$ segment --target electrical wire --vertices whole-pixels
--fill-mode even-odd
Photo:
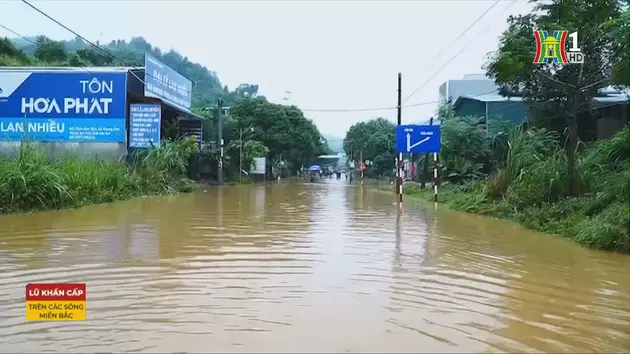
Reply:
[[[104,48],[94,43],[54,18],[42,10],[33,5],[28,0],[22,0],[22,2],[63,28],[67,30],[96,49],[127,66],[140,70],[138,67],[125,61]],[[300,108],[301,111],[308,112],[360,112],[375,111],[392,110],[397,109],[397,106],[392,106],[388,107],[366,108],[340,109],[304,109]],[[482,33],[495,21],[492,21],[485,27],[457,53],[439,69],[426,81],[410,95],[404,100],[406,101],[429,82],[443,69],[459,55]],[[501,0],[497,0],[475,21],[458,37],[453,42],[453,43],[463,36],[466,32],[484,16]],[[442,103],[438,100],[400,106],[406,108],[422,106],[431,104]],[[1,24],[1,27],[18,36],[34,44],[34,42]],[[469,96],[471,98],[488,94],[499,91],[496,89],[491,91]],[[499,15],[500,16],[519,0],[513,0]],[[139,77],[132,70],[130,73],[144,85],[145,81]],[[189,93],[194,98],[193,92],[189,90],[184,90]],[[145,72],[145,76],[154,77],[150,75]]]
[[[394,110],[398,108],[397,106],[388,106],[390,107],[366,108],[342,109],[306,109],[300,108],[301,111],[308,112],[358,112],[375,111],[379,111]],[[403,108],[408,108],[422,106],[432,104],[440,103],[443,101],[437,100],[433,100],[435,101],[430,101],[413,104],[400,106]],[[498,89],[494,89],[490,91],[468,96],[469,97],[476,97],[497,92],[500,90]]]
[[[436,60],[450,48],[456,42],[461,38],[478,22],[491,10],[502,0],[497,0],[488,8],[474,21],[457,37],[450,43],[446,46],[435,56],[434,60]]]
[[[70,32],[82,40],[105,54],[118,61],[126,66],[131,67],[135,70],[142,70],[134,65],[129,63],[115,55],[109,51],[102,47],[94,43],[70,28],[54,18],[42,10],[33,5],[27,0],[22,0],[23,4],[24,3],[42,15],[54,22],[58,25]],[[145,81],[132,71],[129,72],[144,85],[146,85]],[[191,98],[194,97],[192,90],[181,89],[181,91],[186,92],[190,94]],[[157,80],[158,79],[149,74],[145,72],[145,77],[148,76]]]
[[[34,45],[38,45],[35,42],[24,36],[5,26],[1,24],[0,23],[0,28],[2,28],[11,33]]]
[[[492,25],[495,24],[495,19],[501,16],[513,5],[517,2],[517,0],[513,0],[502,12],[491,21],[479,32],[469,41],[453,56],[438,69],[425,81],[403,100],[403,104],[413,97],[416,93],[426,86],[432,80],[447,66],[462,53],[484,32]],[[488,11],[492,8],[499,2],[497,0],[488,10]],[[477,21],[481,19],[487,12],[486,11]],[[471,25],[462,35],[469,29],[473,26]]]

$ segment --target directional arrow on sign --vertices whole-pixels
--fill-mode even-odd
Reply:
[[[423,139],[414,144],[411,144],[411,137],[410,133],[408,133],[406,134],[407,144],[407,151],[409,151],[413,148],[429,140],[430,138],[431,137],[426,137]]]
[[[397,153],[431,153],[440,152],[440,127],[432,125],[401,125],[396,127],[396,132],[395,136]]]

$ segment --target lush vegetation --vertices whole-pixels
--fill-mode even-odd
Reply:
[[[79,207],[83,205],[116,201],[138,196],[191,191],[196,184],[188,178],[188,163],[196,152],[197,145],[192,138],[173,142],[167,141],[158,148],[135,153],[128,164],[117,161],[110,161],[71,154],[55,157],[50,157],[44,149],[32,143],[24,142],[16,147],[16,153],[0,158],[0,213]]]
[[[378,118],[364,122],[360,122],[350,127],[343,142],[344,149],[350,160],[355,161],[362,159],[370,162],[371,166],[366,172],[368,177],[385,176],[390,176],[393,174],[395,154],[394,140],[395,134],[395,127],[393,123],[383,118]]]
[[[269,103],[263,98],[245,98],[230,107],[228,116],[224,119],[223,138],[225,142],[224,160],[223,161],[225,177],[234,180],[239,173],[239,166],[248,171],[255,157],[266,156],[268,170],[285,177],[293,174],[299,169],[315,160],[317,156],[330,153],[326,141],[312,121],[304,117],[303,113],[296,107]],[[208,118],[204,134],[213,140],[216,135],[217,111],[205,112]],[[205,160],[212,166],[216,166],[220,155],[216,145],[209,144],[204,152]],[[211,174],[212,179],[217,174]]]
[[[486,137],[485,131],[462,121],[451,124],[443,123],[444,143],[441,175],[440,202],[458,210],[512,219],[528,227],[545,232],[567,236],[583,244],[596,248],[625,252],[630,251],[628,231],[629,201],[627,160],[630,141],[630,129],[623,130],[610,139],[604,139],[579,152],[576,157],[576,168],[578,195],[572,196],[567,185],[567,157],[562,147],[552,133],[542,130],[514,130],[509,133],[506,144]],[[422,190],[418,183],[406,183],[405,194],[416,195],[432,202],[433,198],[432,190]],[[466,147],[475,152],[475,156],[454,158],[449,160],[446,156]],[[496,167],[489,174],[483,172],[492,166]],[[471,139],[462,138],[463,135],[474,135]],[[492,155],[500,156],[496,161]]]
[[[459,117],[446,102],[438,110],[442,132],[442,149],[440,156],[441,201],[455,209],[513,219],[530,228],[566,236],[591,247],[628,253],[630,249],[628,231],[630,217],[628,184],[630,180],[627,163],[630,141],[630,131],[627,127],[612,137],[597,141],[595,133],[602,110],[596,108],[593,100],[603,88],[614,86],[624,90],[628,85],[628,35],[630,31],[628,9],[616,0],[580,0],[570,1],[551,0],[537,2],[533,13],[508,18],[509,27],[502,35],[498,50],[492,54],[486,66],[487,74],[495,80],[503,94],[522,97],[528,108],[529,119],[527,127],[508,127],[503,124],[494,124],[491,132],[474,117]],[[586,58],[584,65],[532,65],[535,48],[531,33],[535,29],[579,29],[579,45]],[[361,134],[368,142],[363,145],[364,153],[382,137],[393,133],[393,127],[382,125],[380,132],[358,133],[358,127],[346,137],[346,148],[353,149]],[[417,194],[432,201],[431,192],[422,190],[419,184],[407,184],[404,193]],[[368,152],[368,159],[380,154],[391,155],[391,147],[380,146],[377,152]],[[422,179],[425,156],[414,156]],[[380,169],[387,172],[394,168],[392,156],[387,167]]]
[[[78,38],[68,41],[55,41],[43,36],[15,40],[0,39],[0,66],[70,66],[74,67],[99,66],[122,66],[143,67],[145,53],[149,53],[193,81],[193,110],[204,118],[204,138],[206,142],[201,161],[191,158],[190,144],[166,140],[159,149],[151,149],[135,156],[129,163],[112,163],[87,157],[71,156],[47,156],[46,151],[26,143],[10,158],[0,159],[0,212],[69,207],[121,199],[141,195],[189,190],[191,186],[188,176],[198,177],[203,171],[209,179],[216,179],[219,154],[217,147],[218,113],[217,100],[221,98],[224,107],[230,107],[228,116],[224,118],[223,138],[225,143],[224,166],[225,177],[236,181],[240,169],[249,170],[255,157],[267,157],[268,167],[275,167],[276,173],[287,175],[314,160],[316,156],[330,152],[317,127],[296,107],[273,104],[258,94],[258,85],[243,84],[232,90],[222,85],[215,73],[172,50],[164,52],[148,43],[141,37],[132,38],[129,42],[118,40],[100,46],[107,52],[96,49]]]

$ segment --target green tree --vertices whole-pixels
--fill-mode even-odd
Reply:
[[[249,140],[244,138],[242,141],[237,139],[230,141],[226,148],[226,153],[228,157],[227,164],[229,176],[230,175],[234,177],[239,175],[239,167],[248,172],[249,172],[255,157],[266,157],[270,150],[260,141],[254,140]]]
[[[373,165],[369,173],[376,175],[390,175],[395,166],[395,148],[394,144],[395,134],[395,125],[384,118],[378,118],[365,122],[360,122],[350,127],[343,141],[343,147],[347,155],[353,160],[358,160],[362,157],[364,161],[367,160],[373,161]]]
[[[238,139],[238,131],[250,127],[254,128],[250,139],[259,141],[269,149],[268,158],[270,166],[285,162],[291,171],[295,171],[302,166],[310,163],[323,154],[330,153],[319,130],[311,120],[306,119],[301,111],[296,106],[288,106],[270,103],[263,98],[244,99],[231,106],[229,113],[230,117],[224,131],[224,139]]]
[[[0,57],[3,57],[7,64],[4,65],[10,65],[10,63],[16,63],[13,65],[25,65],[30,64],[31,60],[27,57],[29,56],[21,50],[15,47],[13,43],[7,38],[0,38]]]
[[[66,62],[67,65],[73,67],[82,67],[87,66],[88,62],[86,61],[82,58],[76,53],[72,53],[68,55]]]
[[[43,62],[58,63],[65,61],[67,57],[67,55],[63,47],[62,42],[54,41],[50,39],[45,36],[40,36],[35,40],[36,46],[34,54],[36,58]]]
[[[588,111],[594,98],[600,89],[613,83],[613,68],[615,64],[615,56],[622,55],[618,52],[624,45],[619,37],[627,36],[627,33],[610,31],[610,27],[615,27],[618,31],[622,30],[624,11],[620,0],[558,0],[542,1],[535,0],[536,5],[531,13],[508,18],[509,27],[502,35],[498,49],[491,58],[486,67],[488,75],[493,78],[504,92],[521,92],[533,115],[531,122],[535,126],[547,128],[560,134],[566,131],[567,141],[565,148],[568,165],[567,190],[570,195],[578,194],[575,173],[576,150],[578,144],[579,122],[592,123]],[[579,32],[579,45],[586,58],[583,65],[539,65],[532,63],[535,53],[533,34],[534,29],[546,29],[550,31],[558,29],[565,29]]]

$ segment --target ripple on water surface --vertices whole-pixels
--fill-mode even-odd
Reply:
[[[0,217],[0,352],[20,351],[269,352],[487,352],[516,351],[543,352],[626,351],[630,348],[630,258],[591,251],[557,238],[525,231],[508,223],[406,203],[402,213],[392,204],[393,196],[332,180],[317,184],[279,184],[216,188],[192,195],[145,199],[68,211]],[[88,320],[84,322],[24,322],[24,288],[29,282],[86,282],[88,286]]]

